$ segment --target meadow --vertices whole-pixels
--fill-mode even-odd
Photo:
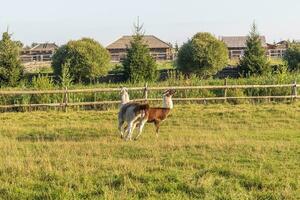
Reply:
[[[228,104],[188,105],[176,105],[171,117],[163,123],[159,137],[155,137],[153,124],[147,125],[139,141],[125,142],[120,139],[117,130],[117,110],[97,111],[71,111],[67,113],[51,111],[45,112],[5,113],[0,114],[0,199],[254,199],[300,199],[300,104],[296,102],[291,104],[250,104],[232,105]]]

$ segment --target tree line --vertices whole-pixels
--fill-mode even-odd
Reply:
[[[66,87],[72,83],[77,83],[89,80],[90,83],[95,80],[100,76],[104,76],[110,71],[110,54],[100,43],[90,38],[83,38],[79,40],[73,40],[62,46],[56,51],[52,59],[52,66],[54,74],[58,79],[61,85]],[[177,69],[187,75],[194,74],[202,78],[211,77],[227,65],[229,59],[226,45],[211,34],[203,32],[196,34],[178,49],[177,59],[175,64]],[[151,56],[149,48],[143,40],[143,27],[139,25],[134,26],[135,31],[130,46],[127,50],[127,55],[122,64],[124,75],[129,82],[142,82],[153,81],[157,79],[157,65],[154,58]],[[266,55],[266,50],[262,45],[260,37],[255,24],[253,24],[246,43],[246,50],[238,65],[244,77],[263,75],[267,73],[271,73],[275,70],[270,64]],[[0,79],[1,85],[12,86],[16,86],[23,76],[24,70],[19,57],[20,51],[20,42],[11,40],[11,36],[8,32],[4,32],[0,41]],[[300,71],[300,45],[296,43],[290,43],[284,57],[285,62],[284,66],[276,67],[280,69],[285,68],[289,71]]]

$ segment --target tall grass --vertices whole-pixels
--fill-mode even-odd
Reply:
[[[292,74],[285,71],[277,74],[271,74],[260,77],[255,77],[235,79],[228,79],[227,81],[228,85],[248,85],[259,84],[257,85],[266,84],[289,84],[295,81],[300,83],[300,74],[298,73]],[[224,80],[216,79],[200,79],[196,76],[192,76],[187,79],[182,74],[179,73],[175,74],[170,74],[170,78],[165,81],[148,83],[148,86],[184,86],[207,85],[224,85]],[[17,104],[50,103],[62,103],[63,95],[48,94],[46,95],[36,95],[0,96],[0,104],[3,105]],[[269,89],[260,88],[256,89],[252,88],[250,89],[240,89],[228,90],[228,96],[284,96],[291,95],[291,88],[267,88]],[[83,102],[106,101],[112,101],[120,99],[118,92],[103,92],[99,93],[72,94],[69,97],[68,102]],[[2,90],[16,90],[20,89],[22,90],[27,89],[40,90],[59,89],[63,89],[62,87],[54,83],[52,79],[44,76],[40,76],[33,79],[32,84],[23,84],[23,86],[19,88],[2,88]],[[184,98],[201,97],[220,97],[224,95],[224,90],[220,89],[214,90],[194,90],[178,91],[176,97]],[[68,89],[101,88],[118,88],[122,85],[128,87],[136,87],[138,86],[143,87],[144,83],[135,84],[127,83],[114,84],[110,83],[102,84],[84,85],[80,84],[72,85],[69,79],[67,81]],[[131,99],[138,99],[143,98],[143,91],[130,91],[130,95]],[[161,91],[150,91],[149,98],[161,98]],[[242,103],[253,102],[255,101],[242,100],[232,100],[228,103]],[[300,89],[298,87],[298,93],[300,93]]]

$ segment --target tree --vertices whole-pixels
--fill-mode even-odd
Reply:
[[[179,46],[177,42],[176,41],[174,49],[177,54],[179,50]]]
[[[24,45],[21,41],[15,41],[16,45],[21,49],[25,46]]]
[[[63,63],[62,70],[62,75],[60,77],[60,82],[62,87],[65,88],[71,86],[72,84],[73,79],[70,73],[70,62],[68,59],[64,65]]]
[[[209,33],[197,33],[193,38],[189,40],[185,43],[183,45],[179,50],[178,54],[177,65],[179,70],[187,74],[194,73],[198,75],[207,77],[215,74],[227,64],[228,60],[228,51],[224,43],[213,36]]]
[[[17,42],[11,40],[11,36],[8,32],[4,32],[2,36],[2,40],[0,40],[0,80],[1,82],[10,86],[16,86],[22,75],[23,71],[23,67],[20,60],[19,55],[20,49]]]
[[[157,71],[157,66],[155,61],[153,57],[151,56],[149,48],[144,42],[143,39],[144,33],[142,33],[142,29],[143,27],[138,24],[134,26],[135,30],[135,34],[133,35],[133,39],[130,43],[130,47],[125,51],[127,51],[127,55],[123,62],[122,63],[123,65],[126,78],[132,82],[139,82],[152,81],[156,79],[157,78],[156,69]]]
[[[287,62],[289,71],[299,71],[300,69],[300,44],[298,43],[292,42],[294,43],[290,43],[288,48],[285,54],[284,59]]]
[[[59,48],[54,55],[52,61],[52,65],[54,72],[55,76],[63,77],[64,70],[63,66],[68,66],[68,72],[75,82],[79,82],[83,80],[95,80],[95,78],[99,76],[103,76],[107,74],[110,66],[110,55],[108,51],[96,41],[92,39],[87,38],[83,38],[83,39],[75,41],[70,41],[65,45]]]
[[[243,57],[240,62],[240,67],[244,76],[257,75],[261,75],[269,71],[270,69],[270,65],[267,58],[265,49],[262,45],[261,38],[258,32],[257,33],[257,28],[255,23],[253,23],[252,28],[246,42],[246,49]]]

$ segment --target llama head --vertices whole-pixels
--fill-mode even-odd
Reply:
[[[172,97],[176,92],[176,90],[170,89],[169,89],[163,92],[163,106],[164,108],[168,108],[172,109],[173,108],[173,104]]]
[[[121,94],[122,95],[128,92],[128,89],[125,87],[121,87],[120,95]]]
[[[120,90],[121,98],[121,104],[125,104],[129,102],[129,100],[128,89],[125,87],[121,87],[121,92]]]
[[[163,92],[163,96],[170,97],[172,97],[176,92],[177,91],[173,89],[169,89]]]

